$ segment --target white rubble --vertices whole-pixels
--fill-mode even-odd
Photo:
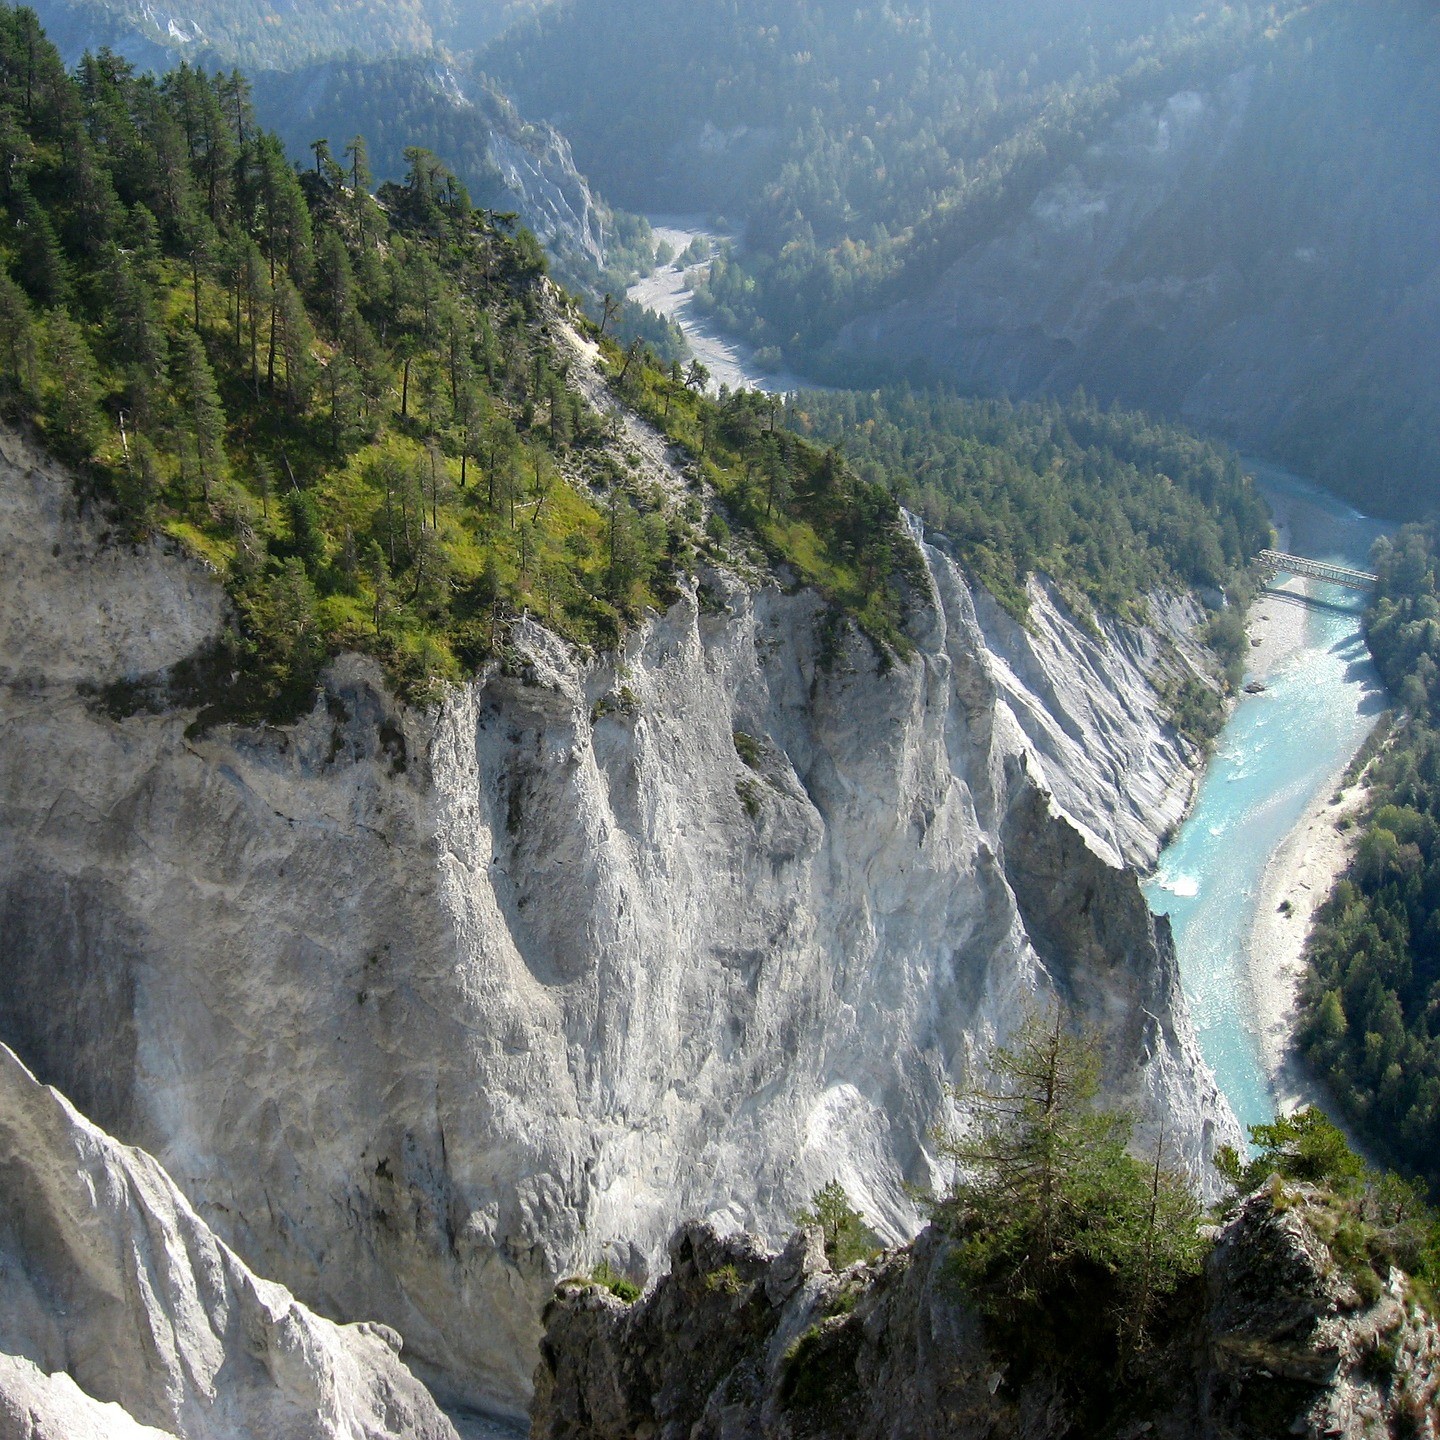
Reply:
[[[919,1220],[906,1184],[940,1181],[930,1136],[986,1045],[1032,1003],[1059,994],[1100,1029],[1111,1092],[1159,1120],[1193,1166],[1235,1130],[1191,1036],[1168,938],[1115,858],[1148,861],[1183,808],[1199,758],[1169,730],[1149,675],[1180,653],[1150,634],[1106,624],[1092,637],[1039,585],[1029,632],[999,614],[936,549],[907,622],[915,653],[885,661],[810,594],[750,587],[717,570],[630,636],[621,655],[586,662],[535,623],[516,625],[511,659],[422,714],[388,699],[370,662],[343,657],[313,712],[293,729],[187,733],[192,714],[111,716],[76,691],[176,663],[222,623],[219,594],[190,562],[102,548],[96,521],[64,513],[65,482],[7,438],[0,460],[0,926],[7,952],[0,1036],[103,1126],[155,1154],[208,1223],[249,1262],[328,1315],[383,1320],[442,1398],[520,1410],[528,1393],[542,1306],[555,1280],[604,1258],[643,1278],[686,1216],[779,1237],[814,1188],[837,1176],[887,1237],[913,1234]],[[103,598],[87,577],[108,566]]]

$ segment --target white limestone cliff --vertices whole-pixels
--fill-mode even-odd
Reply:
[[[454,1428],[398,1358],[399,1336],[375,1325],[338,1326],[311,1313],[282,1287],[259,1278],[214,1236],[151,1157],[121,1145],[92,1126],[57,1092],[39,1084],[7,1047],[0,1046],[0,1385],[0,1434],[11,1440],[243,1440],[456,1440]]]
[[[631,635],[622,655],[585,662],[534,623],[514,627],[514,660],[419,714],[396,706],[367,661],[340,659],[314,712],[291,730],[187,733],[188,713],[113,717],[76,691],[175,664],[223,622],[220,594],[190,561],[102,546],[98,521],[67,513],[65,482],[7,435],[0,469],[0,1037],[107,1129],[153,1152],[217,1234],[323,1314],[381,1320],[404,1336],[406,1356],[443,1396],[518,1411],[531,1381],[542,1304],[556,1278],[606,1258],[643,1278],[686,1216],[779,1238],[810,1191],[836,1177],[887,1237],[912,1234],[919,1221],[904,1183],[939,1180],[928,1137],[984,1047],[1033,1001],[1060,995],[1100,1028],[1110,1090],[1159,1119],[1193,1165],[1234,1127],[1190,1034],[1168,937],[1117,860],[1147,861],[1184,808],[1198,758],[1167,728],[1150,674],[1184,663],[1183,606],[1168,617],[1171,640],[1109,624],[1090,635],[1038,584],[1030,630],[1013,625],[936,549],[909,621],[914,657],[885,667],[865,640],[837,633],[815,595],[749,587],[718,571]],[[754,739],[753,767],[737,751],[736,732]]]

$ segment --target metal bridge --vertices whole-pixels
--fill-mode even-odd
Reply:
[[[1260,552],[1256,561],[1268,581],[1278,572],[1311,578],[1359,590],[1371,590],[1378,584],[1378,577],[1369,573],[1313,560],[1305,557],[1266,549]]]

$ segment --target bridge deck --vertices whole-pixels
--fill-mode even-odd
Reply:
[[[1378,577],[1370,573],[1313,560],[1306,557],[1265,549],[1257,558],[1261,567],[1272,572],[1282,571],[1357,589],[1370,590],[1378,584]]]

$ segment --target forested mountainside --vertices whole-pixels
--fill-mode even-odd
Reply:
[[[516,212],[546,248],[558,276],[577,292],[623,291],[630,274],[653,263],[654,241],[646,221],[611,210],[576,169],[564,138],[547,126],[528,123],[484,75],[436,59],[398,58],[385,60],[324,62],[287,71],[263,70],[252,77],[255,112],[280,135],[292,157],[304,160],[316,136],[365,136],[371,169],[378,180],[401,180],[409,168],[407,151],[420,146],[444,157],[464,184],[474,205],[501,212]]]
[[[1011,403],[968,400],[948,392],[906,388],[868,392],[804,392],[786,400],[786,422],[797,432],[840,447],[861,475],[892,490],[906,507],[951,541],[971,572],[1008,605],[1021,603],[1024,577],[1037,570],[1074,586],[1106,613],[1129,613],[1138,597],[1179,580],[1196,589],[1220,590],[1233,582],[1272,534],[1264,502],[1243,474],[1237,457],[1180,429],[1134,412],[1102,408],[1081,394],[1065,402]]]
[[[576,640],[606,640],[656,598],[702,536],[698,500],[690,516],[640,484],[598,412],[566,380],[575,358],[560,345],[565,304],[549,286],[534,238],[477,209],[435,157],[416,151],[407,182],[369,197],[363,141],[338,161],[322,146],[316,170],[296,174],[276,138],[255,128],[245,80],[180,69],[159,83],[103,56],[68,78],[26,11],[5,11],[4,100],[18,121],[5,203],[16,224],[4,288],[7,396],[14,411],[35,416],[52,448],[108,482],[129,532],[165,528],[223,570],[247,625],[246,680],[231,701],[244,712],[302,698],[323,655],[343,647],[375,651],[406,686],[458,673],[492,651],[497,607],[531,607]],[[806,446],[792,457],[797,482],[770,519],[818,562],[839,544],[826,573],[862,607],[890,589],[889,566],[870,563],[870,547],[899,526],[896,508]],[[711,469],[742,464],[750,436],[711,450]],[[714,408],[678,383],[669,386],[691,421]],[[824,473],[824,505],[805,493],[808,477]],[[863,568],[869,588],[849,582]]]
[[[1234,16],[1216,23],[1193,0],[1108,0],[1081,8],[1055,0],[1025,0],[1002,10],[977,0],[939,6],[740,0],[698,7],[670,0],[572,0],[515,29],[492,47],[486,60],[523,103],[538,107],[567,129],[581,159],[622,204],[680,209],[721,209],[750,223],[756,249],[772,255],[808,228],[826,249],[848,236],[872,250],[871,269],[892,263],[888,247],[875,242],[899,236],[923,216],[1026,156],[1013,138],[1031,124],[1035,142],[1084,116],[1129,69],[1153,75],[1172,57],[1223,37],[1242,37],[1270,16],[1269,5],[1251,23]],[[856,277],[866,274],[858,253],[852,259]],[[703,167],[687,163],[698,152],[708,157]],[[643,99],[629,88],[643,75]]]
[[[378,181],[402,179],[409,168],[405,151],[419,146],[445,156],[477,205],[503,212],[515,211],[542,242],[568,285],[584,294],[623,290],[631,275],[653,263],[654,244],[645,221],[610,209],[575,168],[566,141],[548,126],[529,124],[484,73],[437,50],[422,35],[390,47],[397,53],[374,55],[367,45],[385,26],[366,31],[366,44],[340,46],[336,58],[311,60],[309,47],[270,56],[270,66],[249,69],[254,106],[265,128],[278,132],[293,160],[306,161],[317,136],[367,138],[371,170]],[[142,70],[161,74],[183,63],[205,70],[231,63],[237,47],[204,43],[178,25],[154,34],[126,23],[123,10],[81,0],[40,0],[35,11],[67,64],[74,66],[88,52],[109,49]]]
[[[42,0],[41,16],[69,57],[66,41],[74,35],[84,44],[108,43],[135,59],[141,49],[172,50],[194,62],[240,64],[250,69],[298,67],[320,59],[428,53],[440,46],[462,51],[481,45],[547,0],[292,0],[280,7],[265,0],[176,0],[176,4],[153,4],[146,0]]]
[[[1376,549],[1379,591],[1365,619],[1370,647],[1397,706],[1396,721],[1366,777],[1370,785],[1370,808],[1354,862],[1319,915],[1311,942],[1301,1037],[1304,1051],[1375,1149],[1440,1190],[1436,1137],[1440,1134],[1440,535],[1432,525],[1406,528]]]
[[[321,142],[308,169],[292,170],[276,137],[256,127],[245,79],[181,68],[156,81],[103,54],[68,76],[27,10],[4,11],[3,101],[15,118],[4,203],[14,223],[3,285],[6,395],[12,413],[33,416],[58,454],[89,467],[112,491],[130,534],[163,528],[225,573],[247,633],[233,693],[209,697],[220,709],[252,714],[302,702],[323,657],[345,647],[377,653],[407,690],[466,672],[495,651],[498,613],[530,608],[576,641],[610,643],[643,608],[663,599],[697,550],[723,551],[730,528],[846,607],[881,646],[898,644],[911,546],[900,524],[892,473],[863,479],[833,450],[776,430],[772,406],[755,396],[703,397],[696,374],[655,368],[640,343],[607,351],[617,394],[649,411],[688,456],[701,490],[681,503],[644,481],[615,441],[620,432],[581,395],[585,352],[563,337],[567,305],[547,280],[534,238],[473,205],[451,172],[428,151],[411,151],[407,179],[371,195],[363,139],[336,153]],[[1258,519],[1253,491],[1233,483],[1233,464],[1201,448],[1199,464],[1177,475],[1192,558],[1157,538],[1164,563],[1139,570],[1115,551],[1089,553],[1081,565],[1097,592],[1121,598],[1158,579],[1217,581],[1243,560]],[[1153,481],[1133,523],[1156,538],[1174,529],[1172,510]],[[1016,521],[1038,531],[1049,496],[1019,498]],[[1114,421],[1112,442],[1126,450],[1140,421]],[[1143,461],[1152,477],[1175,456],[1157,451]],[[962,503],[968,480],[957,473],[949,492]],[[1014,555],[1018,576],[1037,555]]]
[[[527,112],[551,119],[570,137],[580,166],[617,202],[639,210],[706,209],[745,229],[745,249],[719,263],[697,293],[722,324],[781,351],[794,367],[836,381],[898,372],[951,380],[966,392],[1069,394],[1076,386],[1191,421],[1399,514],[1422,511],[1440,478],[1435,306],[1440,292],[1433,245],[1440,121],[1440,22],[1429,4],[1210,7],[1182,5],[870,7],[747,3],[716,7],[575,0],[504,36],[485,59]],[[626,93],[636,72],[645,76],[643,105]]]

